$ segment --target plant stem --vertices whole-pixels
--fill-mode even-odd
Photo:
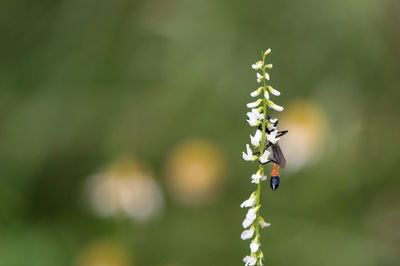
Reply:
[[[266,99],[264,94],[263,97],[263,104],[264,118],[262,126],[262,135],[260,149],[260,158],[263,154],[264,150],[265,138],[266,118]],[[256,206],[259,207],[260,205],[261,184],[261,179],[259,183],[258,182],[258,187],[256,199]],[[256,237],[257,235],[258,237],[260,228],[259,229],[260,208],[258,208],[256,216]],[[263,92],[265,93],[266,88],[265,73],[265,57],[263,53]],[[259,166],[259,171],[260,169],[263,176],[264,174],[264,165],[260,163]],[[260,260],[257,260],[257,265],[259,266],[260,264]],[[258,254],[260,251],[259,249]]]

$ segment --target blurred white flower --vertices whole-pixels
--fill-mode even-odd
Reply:
[[[153,178],[148,170],[144,166],[133,160],[119,160],[112,164],[103,171],[92,176],[88,180],[86,186],[90,202],[94,210],[101,216],[115,216],[120,214],[124,214],[137,221],[143,222],[159,214],[164,204],[161,189],[158,184]]]

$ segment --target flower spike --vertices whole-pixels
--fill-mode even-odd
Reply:
[[[242,152],[242,156],[245,161],[258,162],[258,169],[255,174],[251,174],[251,183],[257,184],[257,190],[251,194],[249,198],[243,201],[240,205],[241,208],[248,208],[245,218],[242,222],[242,226],[245,230],[241,234],[241,239],[246,240],[251,239],[250,244],[250,254],[242,258],[246,266],[263,265],[264,254],[261,250],[260,229],[268,227],[271,225],[262,218],[260,214],[260,197],[262,181],[267,180],[266,172],[265,168],[269,162],[273,162],[275,170],[277,166],[285,167],[285,160],[278,144],[279,139],[288,131],[279,131],[277,127],[278,123],[278,119],[270,116],[268,112],[273,111],[281,112],[285,109],[272,101],[271,97],[279,96],[281,93],[269,85],[270,74],[266,71],[272,69],[273,65],[266,62],[267,56],[271,53],[271,49],[267,49],[262,55],[262,59],[251,65],[252,69],[256,70],[257,82],[262,86],[250,93],[250,97],[259,97],[258,99],[247,104],[247,108],[252,109],[247,114],[248,119],[246,120],[251,127],[256,127],[256,131],[254,135],[250,135],[250,142],[253,147],[258,149],[258,152],[253,152],[249,144],[246,144],[246,152]],[[273,189],[277,188],[279,184],[279,175],[276,170],[271,173],[270,184],[272,181],[275,185]]]

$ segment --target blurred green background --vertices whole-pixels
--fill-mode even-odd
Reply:
[[[43,0],[2,0],[0,7],[0,266],[129,266],[242,265],[241,260],[249,251],[248,242],[240,239],[245,211],[238,206],[255,188],[249,178],[258,166],[241,160],[241,154],[254,131],[244,122],[249,93],[256,88],[255,73],[249,66],[259,59],[262,50],[271,48],[271,84],[283,93],[274,101],[286,107],[279,115],[281,128],[290,131],[280,142],[289,163],[281,173],[281,187],[273,193],[264,182],[262,193],[262,216],[273,225],[262,233],[262,245],[267,265],[394,265],[400,265],[399,123],[400,19],[400,2],[396,0],[213,1]]]

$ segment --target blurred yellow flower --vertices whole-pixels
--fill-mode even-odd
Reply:
[[[166,162],[166,178],[169,191],[172,197],[184,204],[195,205],[204,204],[210,202],[218,193],[221,187],[225,171],[225,158],[217,145],[210,141],[202,139],[191,139],[181,143],[172,150]]]
[[[322,154],[322,152],[328,136],[328,120],[324,110],[316,103],[311,100],[297,99],[287,105],[286,112],[282,114],[280,121],[282,121],[281,126],[290,132],[280,142],[280,144],[287,160],[287,170],[296,170],[307,164],[318,161]]]
[[[118,243],[111,241],[100,240],[90,243],[85,247],[83,249],[81,254],[79,254],[77,265],[80,266],[132,266],[130,257],[131,255],[131,251],[128,253],[126,249]]]

